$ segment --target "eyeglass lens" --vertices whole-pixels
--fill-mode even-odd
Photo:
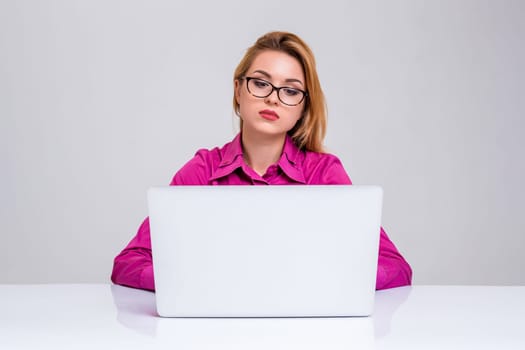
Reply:
[[[270,83],[264,80],[255,78],[247,78],[247,87],[250,93],[256,97],[264,98],[270,95],[274,90],[278,90],[278,99],[285,104],[293,106],[299,104],[303,100],[304,96],[304,92],[298,89],[293,88],[289,87],[275,87]]]

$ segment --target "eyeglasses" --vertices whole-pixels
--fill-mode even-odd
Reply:
[[[247,84],[246,84],[248,92],[254,96],[258,98],[265,98],[269,96],[276,90],[278,98],[283,104],[290,106],[295,106],[301,103],[306,96],[308,96],[307,92],[302,90],[290,87],[282,86],[284,87],[277,87],[265,80],[257,78],[251,77],[245,77]]]

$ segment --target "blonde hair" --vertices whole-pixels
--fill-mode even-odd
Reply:
[[[325,99],[317,73],[315,59],[312,51],[304,41],[293,33],[276,31],[278,32],[270,32],[260,37],[247,51],[234,72],[234,82],[242,80],[253,62],[259,53],[266,50],[271,50],[283,52],[297,59],[301,65],[305,76],[305,84],[308,95],[304,101],[304,107],[302,116],[295,125],[288,133],[292,138],[297,147],[311,151],[318,152],[323,152],[323,141],[326,130],[326,122],[327,116]],[[235,97],[234,91],[233,104],[235,113],[240,117],[240,107]],[[242,118],[240,124],[242,131]]]

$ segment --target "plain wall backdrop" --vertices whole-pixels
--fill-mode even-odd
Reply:
[[[525,284],[523,254],[525,243],[524,213],[525,143],[525,2],[520,0],[364,1],[212,1],[64,0],[60,1],[0,0],[0,192],[1,226],[0,283],[108,282],[114,256],[128,243],[147,214],[146,191],[150,186],[167,185],[176,171],[201,147],[220,146],[232,139],[238,128],[231,104],[233,70],[248,47],[262,34],[273,29],[297,32],[314,50],[329,109],[327,148],[340,157],[354,183],[383,185],[385,197],[383,227],[413,267],[415,284]]]

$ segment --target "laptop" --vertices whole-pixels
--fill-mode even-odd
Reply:
[[[290,186],[175,186],[151,188],[148,192],[148,200],[157,311],[161,317],[313,317],[368,316],[373,312],[378,255],[382,202],[382,189],[376,186],[332,185]]]

